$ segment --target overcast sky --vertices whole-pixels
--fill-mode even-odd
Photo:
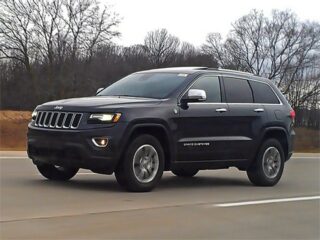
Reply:
[[[296,13],[301,20],[320,21],[320,1],[312,0],[221,0],[217,1],[213,0],[101,0],[102,3],[106,3],[113,6],[113,10],[119,14],[122,19],[119,29],[122,35],[116,42],[126,46],[142,43],[147,32],[159,28],[166,28],[172,34],[180,38],[180,40],[189,42],[197,46],[205,42],[206,35],[210,32],[220,32],[225,36],[231,28],[231,23],[240,17],[248,13],[254,8],[263,11],[270,16],[272,9],[279,9],[284,10],[289,9]]]

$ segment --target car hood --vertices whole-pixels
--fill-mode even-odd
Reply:
[[[163,100],[156,99],[142,98],[132,97],[128,97],[98,96],[93,97],[73,98],[54,101],[48,102],[42,105],[37,109],[44,110],[49,110],[72,111],[82,111],[86,112],[87,111],[98,110],[102,110],[106,108],[110,109],[110,108],[114,109],[124,107],[135,107],[149,105],[160,104]]]

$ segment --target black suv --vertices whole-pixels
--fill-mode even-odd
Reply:
[[[95,173],[110,174],[114,173],[119,184],[130,191],[150,191],[159,181],[164,171],[170,170],[179,177],[192,177],[201,169],[219,169],[233,167],[246,171],[251,182],[256,185],[265,186],[273,186],[278,182],[283,172],[284,163],[292,156],[294,112],[282,94],[272,82],[266,79],[242,72],[202,67],[182,67],[150,70],[134,73],[118,81],[104,89],[99,89],[96,96],[55,101],[40,105],[34,110],[28,132],[28,154],[42,175],[51,180],[67,180],[73,177],[80,168],[89,169]]]

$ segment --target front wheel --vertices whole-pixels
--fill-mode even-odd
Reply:
[[[66,181],[70,179],[74,176],[75,176],[79,169],[77,168],[63,167],[47,164],[40,164],[42,165],[37,165],[37,167],[42,176],[50,180],[61,181]]]
[[[152,190],[157,184],[162,176],[164,168],[164,153],[161,145],[159,141],[154,137],[150,135],[141,135],[134,139],[126,150],[123,161],[120,166],[116,169],[115,174],[117,180],[120,185],[130,191],[139,192],[144,192]]]
[[[257,155],[257,158],[253,165],[246,171],[250,181],[255,185],[260,186],[273,186],[278,183],[282,175],[284,167],[284,153],[281,143],[276,139],[267,139],[262,145]]]

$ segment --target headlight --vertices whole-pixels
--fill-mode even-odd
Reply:
[[[93,113],[95,114],[91,114],[88,120],[88,123],[91,124],[111,123],[115,123],[118,122],[121,116],[121,113]]]
[[[36,120],[37,114],[38,113],[37,110],[34,110],[32,113],[32,120]]]

